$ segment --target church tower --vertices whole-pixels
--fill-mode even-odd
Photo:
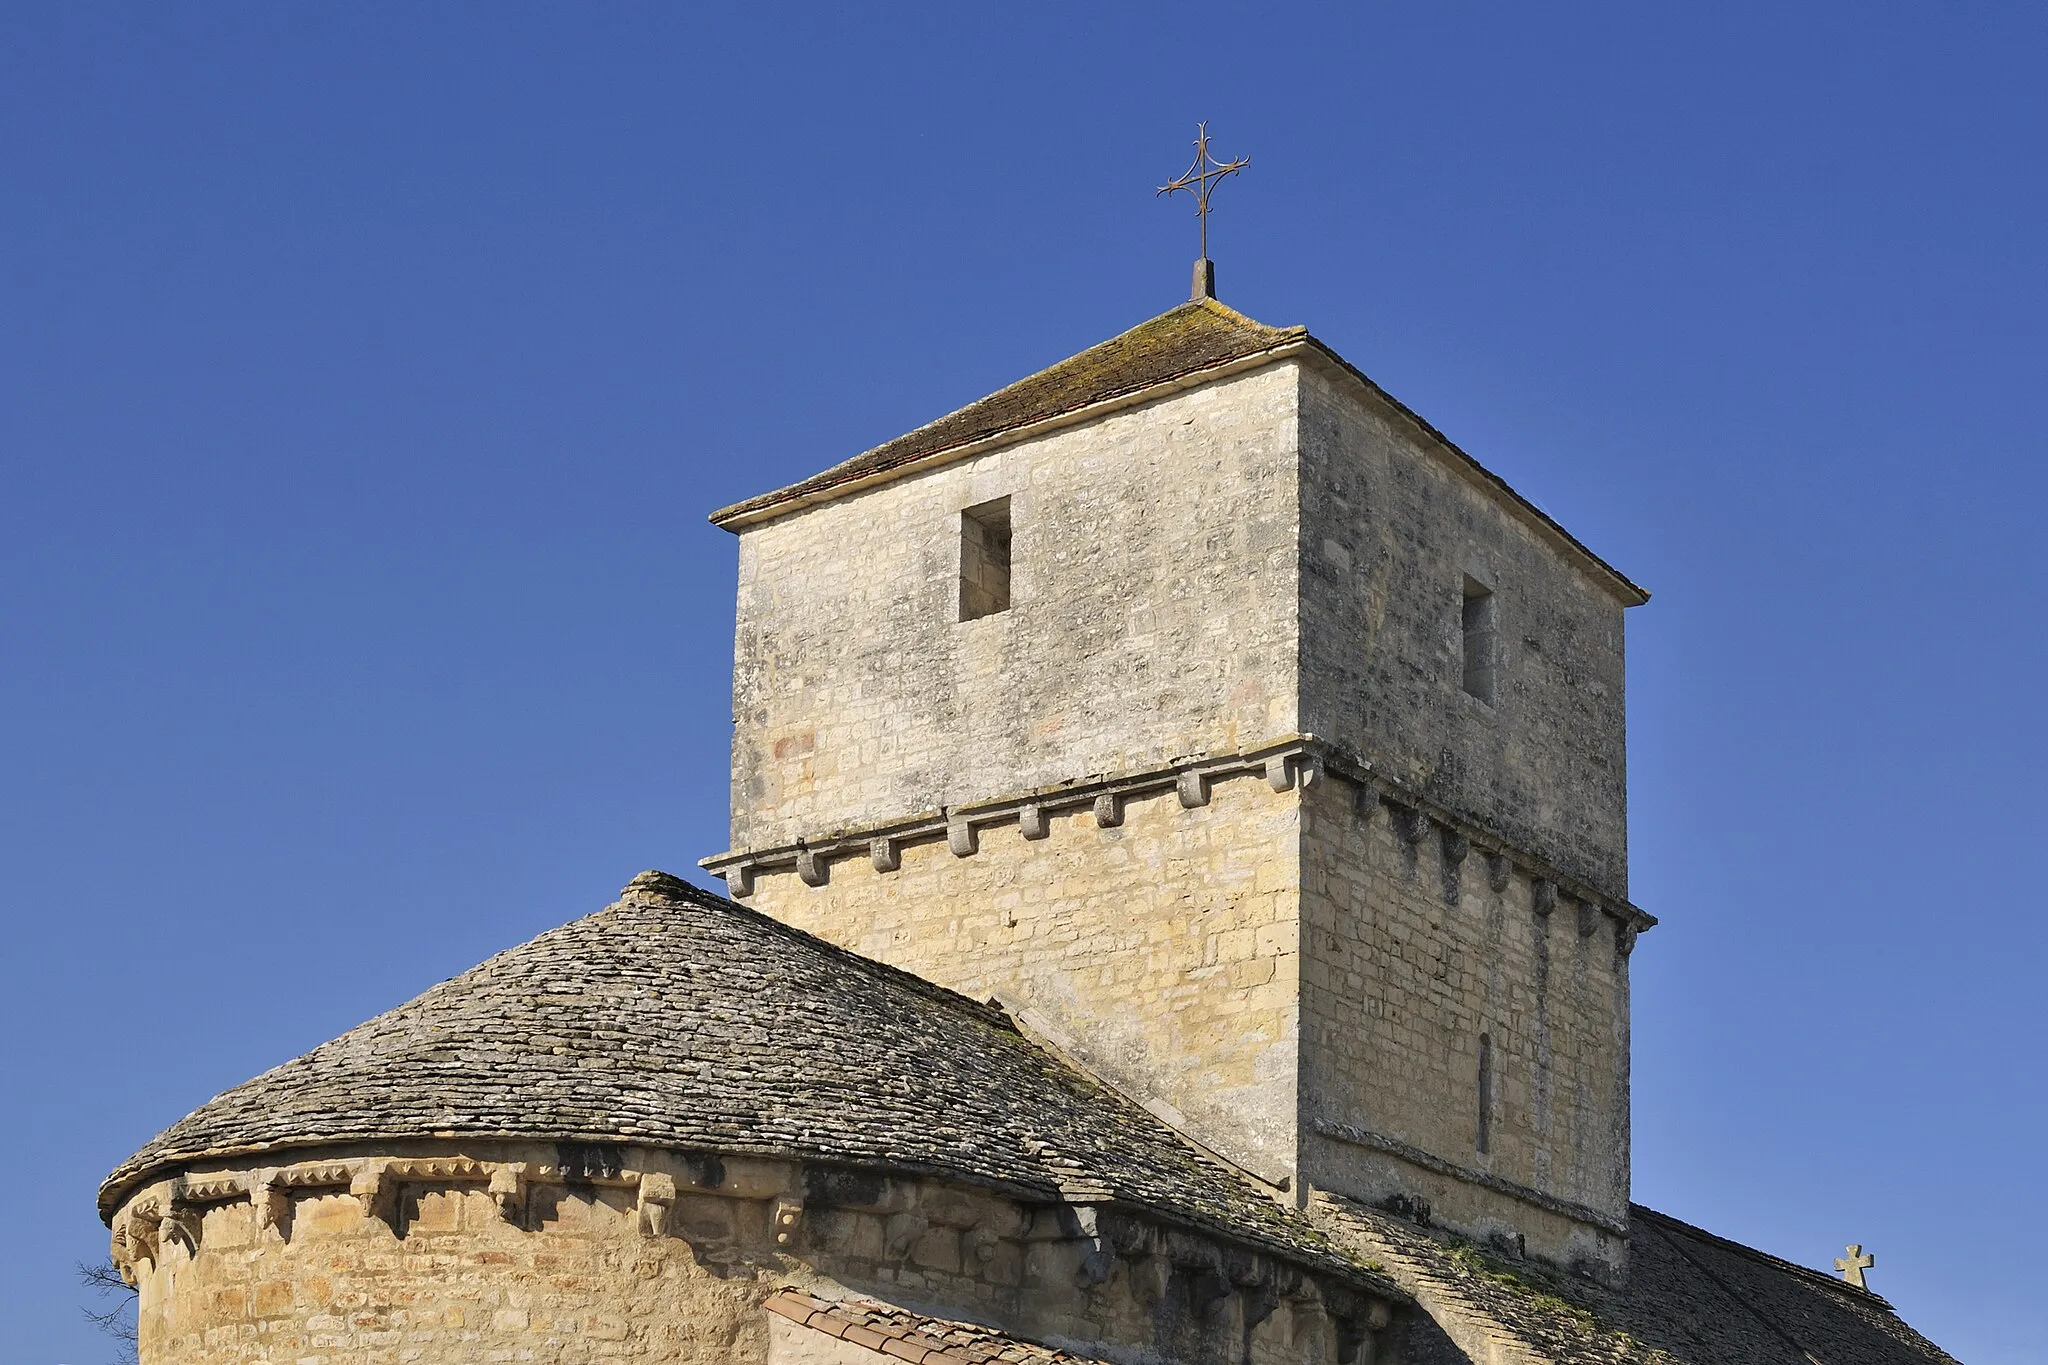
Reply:
[[[737,897],[791,925],[1005,1008],[1028,1031],[1291,1200],[1322,1188],[1611,1280],[1624,1267],[1629,1193],[1629,951],[1651,919],[1627,900],[1623,614],[1647,594],[1304,329],[1268,327],[1204,296],[822,474],[714,514],[740,541],[730,850],[705,861]]]

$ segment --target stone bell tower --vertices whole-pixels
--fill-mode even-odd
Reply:
[[[740,539],[730,851],[704,861],[738,897],[802,929],[1009,1009],[1022,1026],[1289,1198],[1318,1186],[1612,1279],[1623,1270],[1628,1200],[1629,950],[1650,919],[1626,900],[1623,612],[1647,595],[1302,328],[1272,329],[1201,297],[974,404],[807,480],[715,513]]]

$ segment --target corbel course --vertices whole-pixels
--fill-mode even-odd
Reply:
[[[958,857],[979,852],[981,830],[1015,820],[1024,839],[1045,838],[1052,814],[1076,808],[1090,809],[1098,829],[1119,827],[1127,800],[1171,790],[1184,810],[1208,805],[1215,783],[1241,776],[1260,775],[1275,793],[1307,789],[1327,775],[1353,784],[1353,814],[1365,825],[1384,806],[1394,831],[1413,845],[1438,830],[1447,862],[1456,866],[1475,848],[1486,855],[1489,886],[1504,893],[1518,868],[1531,880],[1533,912],[1548,916],[1560,892],[1639,933],[1657,924],[1655,918],[1628,902],[1582,882],[1546,860],[1510,842],[1477,818],[1445,806],[1364,758],[1309,735],[1296,735],[1246,750],[1188,756],[1151,770],[1098,776],[861,828],[829,833],[788,845],[731,851],[701,860],[700,866],[724,878],[733,899],[750,896],[760,873],[795,870],[807,885],[821,886],[826,861],[866,849],[876,871],[899,870],[903,844],[943,838]]]

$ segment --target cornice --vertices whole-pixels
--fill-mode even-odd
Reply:
[[[787,843],[727,851],[700,860],[699,867],[725,880],[734,899],[749,897],[758,874],[794,871],[807,886],[827,885],[833,863],[865,857],[876,872],[898,871],[903,845],[944,840],[957,857],[975,856],[984,829],[1014,824],[1026,840],[1045,837],[1049,815],[1088,808],[1100,829],[1120,826],[1126,800],[1174,791],[1185,810],[1207,805],[1215,782],[1258,776],[1277,794],[1331,776],[1353,785],[1362,816],[1383,805],[1399,817],[1412,841],[1437,828],[1464,857],[1475,849],[1495,860],[1496,890],[1511,869],[1520,869],[1534,883],[1539,912],[1547,913],[1561,896],[1614,920],[1626,952],[1636,934],[1655,925],[1658,919],[1632,903],[1577,876],[1508,837],[1476,815],[1450,807],[1364,757],[1310,734],[1293,734],[1252,748],[1190,756],[1141,770],[1097,775],[875,822],[834,828]]]

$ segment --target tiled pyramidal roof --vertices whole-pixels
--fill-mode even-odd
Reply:
[[[709,519],[731,530],[909,472],[912,466],[963,458],[1001,439],[1019,439],[1045,424],[1116,403],[1143,401],[1145,391],[1201,382],[1290,353],[1314,354],[1343,372],[1410,423],[1430,442],[1583,560],[1631,605],[1649,596],[1506,483],[1301,326],[1275,327],[1260,323],[1209,297],[1185,303],[938,419],[803,480],[718,510]]]
[[[1305,327],[1276,328],[1255,321],[1210,298],[1186,303],[951,413],[800,482],[719,510],[711,518],[719,524],[789,502],[798,502],[962,446],[1307,339]]]
[[[1618,1291],[1453,1246],[1408,1222],[1344,1200],[1320,1196],[1314,1213],[1340,1243],[1372,1259],[1417,1300],[1428,1319],[1408,1345],[1407,1365],[1462,1365],[1481,1359],[1496,1365],[1957,1365],[1953,1358],[1909,1327],[1883,1298],[1815,1271],[1723,1239],[1641,1206],[1631,1206],[1627,1283]]]
[[[345,1142],[450,1137],[633,1143],[734,1154],[782,1155],[954,1175],[1044,1198],[1131,1204],[1290,1256],[1357,1274],[1301,1214],[1266,1197],[1242,1175],[1206,1158],[1142,1108],[1072,1069],[1019,1034],[1004,1012],[833,946],[661,873],[642,873],[613,905],[502,953],[328,1043],[222,1094],[160,1134],[106,1178],[99,1196],[105,1218],[132,1187],[189,1162]]]

